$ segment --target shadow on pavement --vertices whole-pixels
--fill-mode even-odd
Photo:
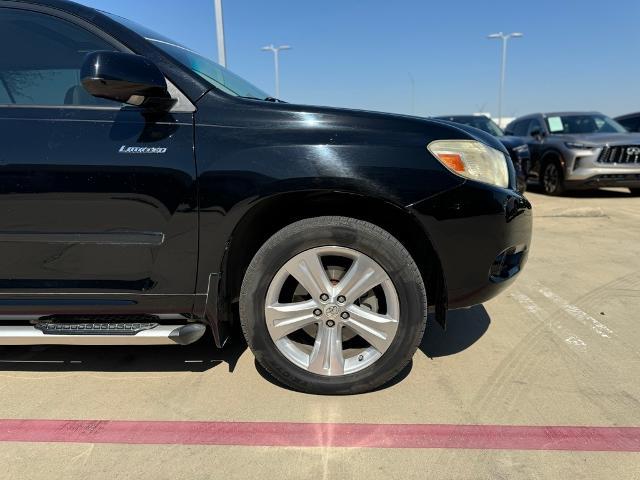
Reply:
[[[226,363],[230,372],[234,370],[237,362],[248,347],[241,334],[236,333],[231,343],[223,349],[216,349],[211,335],[207,334],[203,339],[190,346],[10,346],[0,346],[0,371],[50,371],[133,372],[160,372],[183,371],[202,372]],[[430,315],[428,321],[427,334],[419,348],[430,358],[452,355],[466,349],[478,340],[486,331],[491,321],[484,307],[478,306],[468,310],[454,311],[449,313],[447,332],[443,331]],[[413,362],[410,362],[394,379],[377,390],[386,389],[404,380],[412,370]],[[287,388],[272,377],[256,362],[256,369],[265,379],[283,388]]]
[[[233,343],[222,349],[216,348],[211,335],[207,333],[200,341],[188,346],[10,346],[0,346],[0,371],[66,371],[119,372],[175,372],[182,371],[203,372],[222,364],[227,364],[230,372],[234,370],[237,362],[247,347],[242,337],[234,336]]]
[[[429,316],[426,334],[419,348],[426,355],[430,358],[441,357],[456,354],[468,348],[483,336],[489,327],[491,320],[485,308],[481,305],[465,310],[455,310],[448,312],[446,332],[437,324],[432,316]]]
[[[254,361],[257,372],[266,380],[276,386],[287,390],[299,392],[300,391],[294,389],[289,386],[282,383],[274,377],[257,361]],[[399,374],[388,382],[374,390],[375,391],[384,390],[397,384],[404,380],[410,373],[413,367],[413,361],[410,361],[400,372]]]
[[[436,323],[432,315],[429,314],[426,334],[419,348],[424,354],[431,358],[446,356],[458,353],[468,348],[481,338],[488,329],[491,321],[487,312],[483,306],[479,305],[469,309],[452,311],[448,312],[447,328],[446,332]],[[375,390],[379,391],[391,387],[403,381],[410,373],[413,367],[413,361],[410,361],[404,369],[394,378]],[[256,371],[266,380],[279,387],[290,390],[294,390],[274,378],[255,360]]]

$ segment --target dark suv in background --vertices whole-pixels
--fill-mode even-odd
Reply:
[[[433,118],[474,127],[492,135],[498,138],[508,151],[515,167],[517,178],[518,190],[522,192],[526,191],[527,180],[530,162],[530,152],[526,141],[521,138],[506,135],[503,131],[495,122],[485,115],[447,115]]]
[[[635,113],[627,114],[622,116],[616,117],[615,120],[624,127],[627,131],[632,132],[640,132],[640,111]]]
[[[601,187],[628,187],[632,194],[640,194],[640,134],[632,134],[614,120],[598,112],[560,112],[558,113],[537,113],[518,118],[509,124],[505,130],[507,134],[525,138],[528,143],[531,155],[530,179],[539,183],[547,195],[559,195],[569,189],[595,189]]]

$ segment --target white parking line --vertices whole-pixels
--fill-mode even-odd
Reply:
[[[548,320],[542,309],[528,296],[523,293],[517,291],[508,295],[515,300],[530,314],[540,321],[547,324],[549,328],[554,334],[560,338],[572,349],[581,352],[586,352],[587,344],[577,336],[564,327],[560,322]]]
[[[608,327],[575,305],[570,303],[543,285],[539,284],[539,292],[558,306],[565,312],[585,325],[590,327],[599,335],[604,338],[611,338],[613,331]]]

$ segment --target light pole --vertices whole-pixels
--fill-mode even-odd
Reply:
[[[287,50],[292,48],[288,45],[283,45],[276,47],[272,44],[262,48],[261,50],[266,51],[272,51],[274,55],[275,71],[275,95],[276,99],[280,99],[280,91],[279,68],[279,54],[280,50]]]
[[[509,34],[505,34],[502,32],[490,34],[487,38],[492,39],[502,39],[502,53],[501,70],[500,89],[499,93],[498,114],[498,122],[502,122],[503,95],[504,91],[505,77],[506,68],[507,48],[507,43],[510,38],[518,38],[523,37],[522,33],[517,32]]]
[[[216,28],[217,39],[218,55],[218,60],[220,65],[226,68],[226,51],[225,42],[224,27],[222,5],[222,0],[214,0],[215,6]]]

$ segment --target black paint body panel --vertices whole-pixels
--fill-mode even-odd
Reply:
[[[528,249],[531,233],[531,205],[515,191],[515,173],[511,165],[509,190],[469,181],[450,172],[428,153],[427,144],[436,139],[475,139],[508,154],[501,142],[477,129],[414,117],[235,98],[218,91],[132,31],[92,9],[59,0],[0,2],[0,7],[12,5],[61,11],[118,42],[122,49],[150,58],[195,106],[194,113],[151,115],[133,107],[110,109],[0,107],[0,271],[0,313],[124,313],[192,313],[195,318],[208,316],[220,345],[224,339],[220,325],[231,316],[235,284],[230,278],[242,276],[241,264],[234,263],[233,247],[247,245],[281,218],[309,203],[326,210],[337,206],[364,205],[363,217],[386,211],[390,224],[407,227],[432,258],[422,273],[438,275],[443,291],[430,301],[457,309],[483,302],[503,289],[512,280],[496,283],[488,278],[493,261],[504,251],[513,247]],[[163,155],[138,155],[118,153],[125,146],[167,148]]]

